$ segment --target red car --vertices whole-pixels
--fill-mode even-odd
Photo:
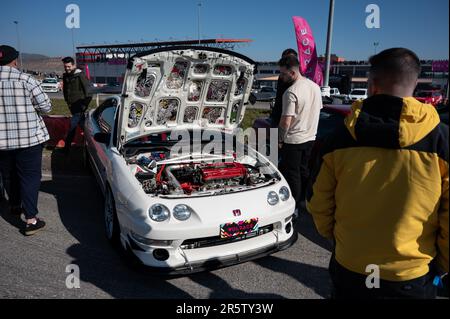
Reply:
[[[441,93],[442,92],[436,91],[431,90],[429,91],[421,91],[416,94],[415,97],[418,101],[435,106],[439,104],[443,101],[443,97]]]

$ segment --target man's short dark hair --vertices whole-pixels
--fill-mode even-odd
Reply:
[[[68,63],[75,64],[75,62],[73,58],[71,57],[66,57],[62,59],[62,61],[64,64]]]
[[[287,55],[292,55],[296,56],[298,55],[296,51],[294,49],[290,48],[287,49],[282,52],[282,57],[289,56]]]
[[[290,70],[293,69],[299,69],[299,63],[298,58],[297,56],[289,55],[284,57],[279,60],[278,64],[280,67],[284,67]]]
[[[369,61],[371,65],[370,68],[370,75],[379,82],[394,83],[398,84],[413,85],[417,80],[421,71],[420,61],[417,55],[411,50],[403,48],[392,48],[383,51],[378,54],[371,57]]]

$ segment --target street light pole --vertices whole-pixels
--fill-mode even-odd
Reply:
[[[375,56],[377,53],[377,47],[379,44],[379,42],[374,42],[374,50]]]
[[[22,53],[21,49],[20,40],[19,26],[19,22],[17,21],[13,21],[16,26],[17,38],[17,44],[18,48],[17,49],[19,52],[19,59],[20,69],[24,70],[23,69]]]
[[[72,27],[71,29],[72,41],[73,57],[76,58],[75,47],[74,32],[74,28]]]
[[[200,24],[200,13],[201,5],[201,1],[199,1],[198,4],[198,43],[201,44],[201,39]]]
[[[329,14],[328,23],[327,42],[326,47],[326,62],[325,67],[324,86],[327,87],[329,86],[329,82],[331,53],[331,49],[332,35],[333,30],[334,8],[334,0],[330,0]]]

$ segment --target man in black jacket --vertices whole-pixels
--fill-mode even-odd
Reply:
[[[291,86],[292,83],[286,83],[280,76],[277,83],[277,91],[276,96],[275,103],[270,116],[271,120],[271,124],[272,128],[278,128],[279,123],[281,118],[282,110],[282,99],[283,95],[287,89]],[[285,49],[282,54],[282,58],[283,58],[290,55],[297,57],[297,52],[293,49]]]
[[[63,61],[65,72],[63,76],[63,90],[64,98],[69,107],[72,117],[70,127],[65,142],[64,150],[67,155],[69,151],[78,126],[82,127],[84,122],[84,114],[88,107],[92,99],[90,88],[90,84],[88,80],[81,70],[77,69],[73,57],[67,57],[61,60]]]

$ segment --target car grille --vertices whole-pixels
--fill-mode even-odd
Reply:
[[[208,237],[202,238],[190,239],[183,241],[180,247],[182,249],[192,249],[203,248],[222,245],[236,242],[244,240],[249,239],[269,233],[269,232],[273,231],[274,227],[273,225],[268,225],[258,229],[258,231],[250,233],[240,236],[232,238],[226,238],[224,239],[219,236]]]

